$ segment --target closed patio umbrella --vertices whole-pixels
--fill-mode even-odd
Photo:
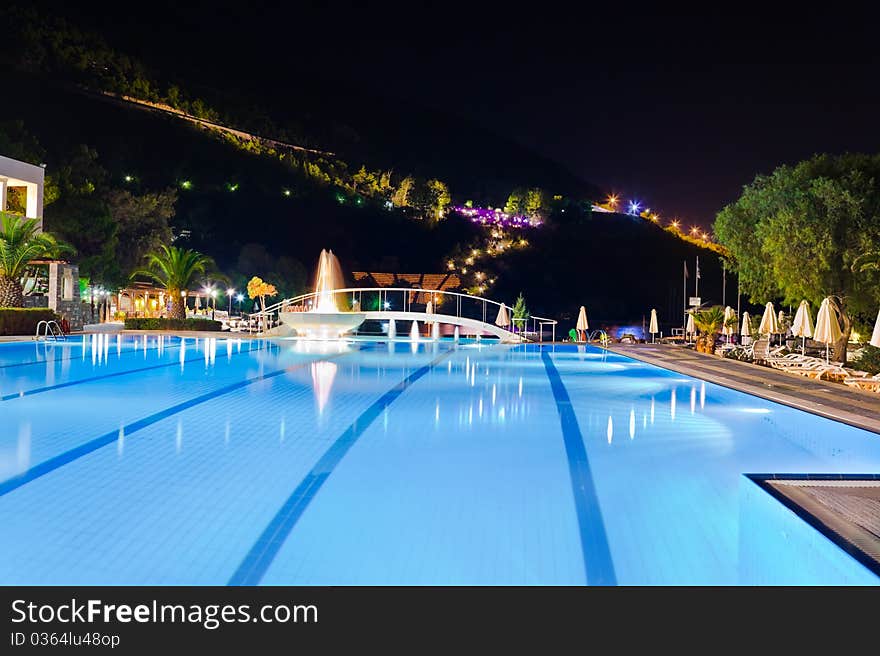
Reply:
[[[768,302],[765,307],[765,309],[759,328],[759,333],[769,335],[778,334],[780,331],[778,319],[772,302]]]
[[[502,303],[499,309],[495,322],[496,325],[503,328],[510,324],[510,319],[507,310],[506,306]]]
[[[746,310],[742,315],[742,325],[740,333],[743,338],[749,338],[749,341],[751,341],[751,331],[750,322],[751,318],[748,312]],[[745,339],[743,339],[743,343],[745,343]]]
[[[579,341],[585,341],[586,337],[586,332],[589,328],[589,326],[586,311],[584,306],[581,306],[579,312],[576,327],[578,334]]]
[[[426,314],[430,315],[434,313],[434,309],[433,302],[429,300],[426,306]],[[432,325],[433,323],[434,322],[428,321],[427,320],[426,325]]]
[[[693,335],[695,332],[695,327],[694,318],[692,313],[688,312],[688,316],[686,326],[686,335]]]
[[[873,346],[880,348],[880,312],[878,312],[878,316],[875,324],[871,339],[870,339],[869,343]]]
[[[736,333],[736,325],[728,325],[728,323],[731,318],[735,318],[735,313],[733,309],[729,306],[727,306],[724,311],[724,316],[722,330],[722,334],[728,336],[729,341],[729,336]]]
[[[802,337],[802,353],[805,353],[805,338],[813,336],[813,323],[809,308],[809,304],[806,300],[802,300],[796,312],[792,325],[792,331],[793,337]]]
[[[822,302],[817,317],[813,339],[822,343],[826,344],[826,365],[829,361],[829,345],[839,340],[842,334],[835,311],[832,307],[828,298],[825,298]]]
[[[652,342],[655,340],[654,335],[659,332],[658,319],[656,309],[652,309],[650,318],[649,331],[652,335]]]
[[[201,308],[201,305],[200,296],[196,294],[194,308],[197,310]]]

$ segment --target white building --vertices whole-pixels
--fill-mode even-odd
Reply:
[[[26,200],[25,205],[25,217],[37,219],[42,230],[44,182],[44,168],[0,155],[0,211],[7,211],[7,197],[11,188],[23,188]]]

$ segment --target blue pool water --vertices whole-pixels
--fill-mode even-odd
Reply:
[[[752,584],[878,584],[875,575],[743,476],[749,473],[880,473],[880,436],[597,349],[569,346],[354,342],[342,344],[94,335],[64,343],[0,343],[0,584]]]

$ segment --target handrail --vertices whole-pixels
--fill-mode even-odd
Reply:
[[[379,312],[394,311],[389,308],[385,308],[389,293],[403,293],[403,311],[408,311],[412,303],[408,300],[410,295],[427,294],[432,297],[436,295],[450,296],[456,299],[455,316],[462,318],[472,318],[462,316],[462,302],[466,300],[482,303],[482,323],[490,323],[493,319],[488,314],[488,306],[494,306],[500,310],[501,305],[510,310],[513,306],[483,297],[457,292],[434,289],[403,287],[348,287],[321,292],[316,291],[279,301],[255,313],[248,315],[249,319],[256,319],[256,328],[258,333],[265,329],[261,327],[266,323],[266,329],[270,326],[275,314],[287,306],[304,305],[306,301],[317,298],[325,294],[333,296],[340,294],[348,294],[379,293]],[[253,328],[251,321],[248,321],[248,331]]]
[[[598,329],[591,332],[588,336],[587,342],[592,342],[598,335],[598,338],[603,347],[609,343],[610,339],[606,331],[602,329]]]
[[[351,287],[335,289],[324,292],[312,292],[276,302],[257,313],[253,313],[249,316],[255,316],[276,311],[284,305],[296,305],[305,300],[327,294],[333,295],[342,293],[365,292],[378,292],[382,293],[393,292],[427,293],[427,294],[459,297],[492,304],[500,308],[502,303],[483,297],[479,297],[464,293],[434,289],[402,287],[380,287],[362,288]],[[505,303],[505,307],[512,308],[512,306]],[[384,309],[380,304],[380,311]]]
[[[67,338],[58,322],[55,320],[42,320],[36,325],[35,340],[39,340],[41,336],[40,331],[43,327],[43,332],[42,336],[46,339],[52,338],[54,340]]]

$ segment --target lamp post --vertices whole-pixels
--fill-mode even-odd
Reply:
[[[240,313],[241,315],[241,304],[244,298],[244,295],[240,293],[239,292],[236,296],[236,300],[238,304],[239,315]]]
[[[235,290],[229,287],[226,291],[228,302],[228,314],[231,318],[232,312],[232,299],[235,294]]]
[[[212,288],[210,293],[212,300],[212,313],[211,317],[213,321],[215,318],[216,302],[217,294],[217,290]]]

